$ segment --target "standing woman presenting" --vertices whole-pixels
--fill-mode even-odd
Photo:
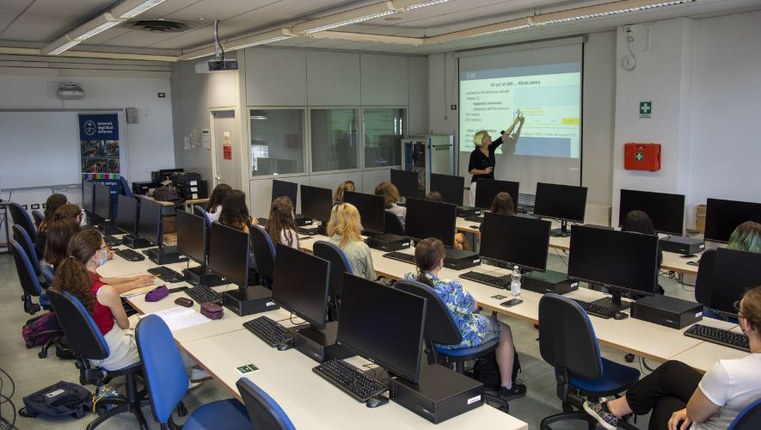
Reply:
[[[517,111],[517,115],[512,124],[502,134],[497,140],[492,141],[488,131],[483,130],[476,133],[473,141],[476,147],[471,153],[468,167],[468,171],[472,176],[469,195],[470,195],[470,205],[475,207],[476,185],[477,179],[494,179],[495,156],[495,152],[498,147],[504,143],[515,144],[519,137],[525,118],[520,111]],[[518,126],[517,130],[514,129]]]

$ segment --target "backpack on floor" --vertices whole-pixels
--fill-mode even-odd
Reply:
[[[26,348],[32,348],[36,346],[43,346],[50,340],[61,335],[61,327],[54,313],[48,312],[41,316],[28,320],[22,329],[22,336],[25,342]]]
[[[19,414],[24,417],[33,418],[40,416],[49,417],[70,416],[78,419],[83,417],[87,413],[92,412],[92,394],[84,387],[80,385],[63,381],[61,381],[55,384],[38,391],[23,398],[24,407],[19,410]]]
[[[473,377],[484,384],[485,388],[490,389],[499,389],[501,380],[501,374],[496,359],[495,351],[492,352],[478,359],[473,368]],[[516,381],[517,375],[521,370],[521,366],[517,352],[514,352],[514,359],[512,373],[512,382]]]

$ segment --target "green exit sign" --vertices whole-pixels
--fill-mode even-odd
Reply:
[[[652,112],[652,102],[650,101],[643,101],[639,102],[639,110],[640,118],[651,118]]]

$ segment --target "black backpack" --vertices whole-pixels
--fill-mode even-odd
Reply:
[[[501,380],[501,376],[494,350],[492,352],[478,359],[473,368],[473,377],[484,384],[485,388],[490,389],[499,389]],[[514,354],[514,359],[512,373],[512,381],[515,382],[518,374],[521,370],[521,367],[517,350]]]
[[[23,398],[23,402],[25,407],[19,410],[19,414],[24,417],[34,418],[38,416],[52,417],[69,416],[77,418],[81,418],[87,413],[92,412],[92,394],[84,387],[80,385],[63,381],[62,381],[38,391]]]

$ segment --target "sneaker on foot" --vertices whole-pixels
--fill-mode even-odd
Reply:
[[[591,416],[603,427],[608,430],[616,430],[618,421],[618,418],[609,412],[605,406],[604,408],[605,402],[595,403],[596,402],[585,401],[583,405],[584,410]]]
[[[526,395],[527,389],[526,385],[519,382],[514,382],[510,390],[505,387],[500,387],[499,392],[499,396],[506,399],[510,399],[522,397]]]

